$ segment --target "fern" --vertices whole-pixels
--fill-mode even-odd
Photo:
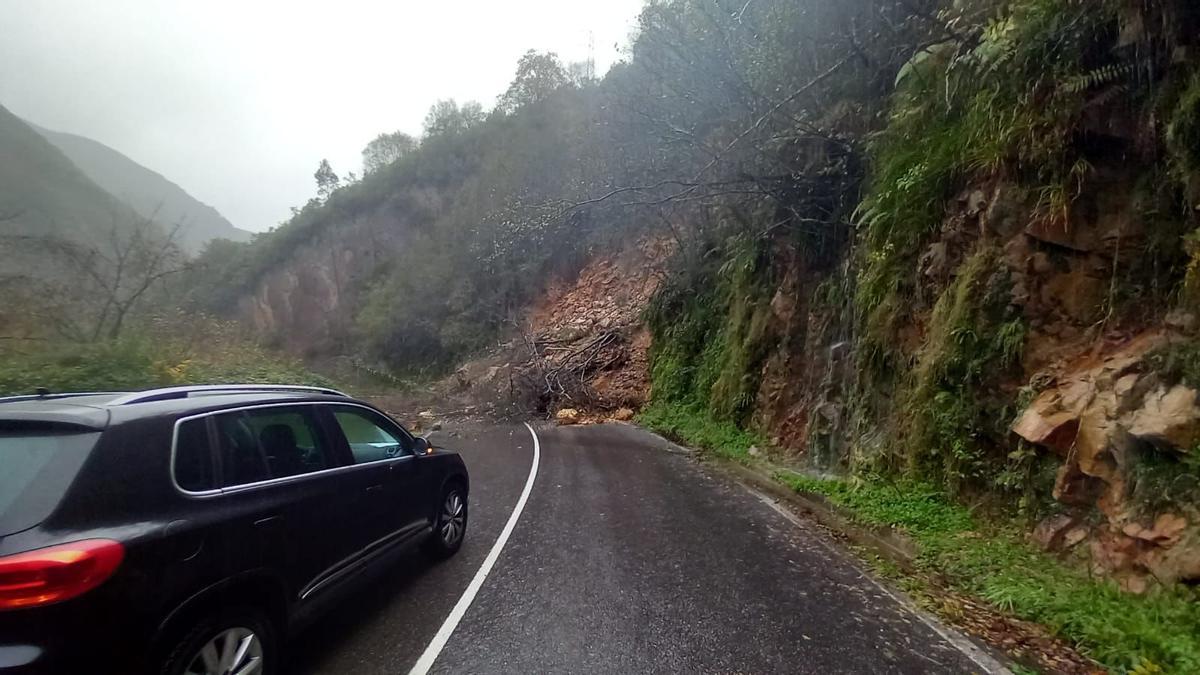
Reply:
[[[1061,85],[1064,91],[1071,94],[1077,94],[1132,77],[1137,65],[1133,63],[1110,63],[1081,74],[1070,77]]]

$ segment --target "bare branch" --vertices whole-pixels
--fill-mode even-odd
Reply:
[[[828,69],[776,104],[737,136],[697,174],[693,181],[697,181],[714,166],[737,145],[749,135],[757,130],[783,107],[792,102],[833,75],[849,61],[849,57],[844,57]]]

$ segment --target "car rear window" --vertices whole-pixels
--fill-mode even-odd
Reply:
[[[82,432],[75,429],[26,427],[8,428],[0,426],[0,527],[0,537],[37,525],[53,511],[100,436],[100,432],[92,431]]]

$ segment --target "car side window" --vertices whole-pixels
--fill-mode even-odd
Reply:
[[[344,407],[334,407],[333,414],[351,449],[355,464],[363,464],[412,454],[412,441],[407,435],[400,432],[381,416],[364,408]]]
[[[225,486],[233,486],[317,471],[335,466],[320,433],[311,410],[304,406],[291,407],[271,407],[216,415],[217,438]]]
[[[177,432],[174,461],[174,474],[177,485],[182,489],[195,492],[210,490],[217,487],[214,472],[214,467],[206,420],[202,418],[184,421],[180,424]]]

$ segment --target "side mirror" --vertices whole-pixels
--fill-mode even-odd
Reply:
[[[415,436],[414,451],[417,455],[423,455],[431,453],[433,449],[432,445],[425,437]]]

